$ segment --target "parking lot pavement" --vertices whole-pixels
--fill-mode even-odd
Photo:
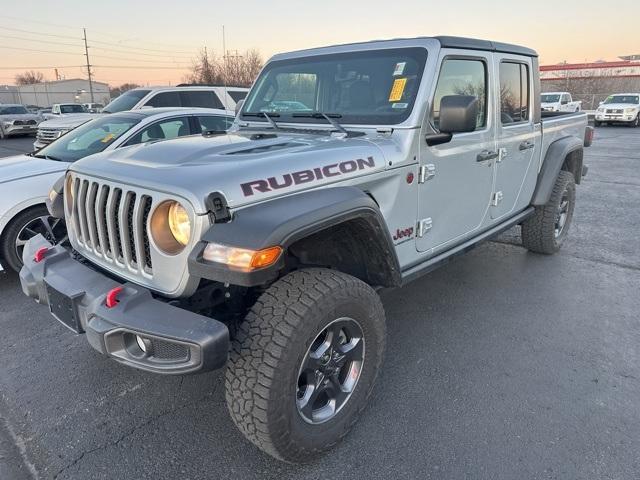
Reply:
[[[0,274],[0,413],[41,478],[80,479],[224,479],[426,478],[443,479],[628,479],[640,477],[640,251],[640,174],[640,129],[599,128],[594,146],[586,153],[590,173],[578,189],[578,205],[567,244],[560,254],[551,257],[531,254],[519,246],[517,228],[402,289],[383,293],[389,332],[387,355],[371,404],[346,440],[327,456],[308,466],[280,464],[255,449],[240,436],[227,414],[220,372],[184,377],[161,377],[128,369],[95,353],[82,338],[75,337],[49,316],[45,309],[22,296],[16,276]]]
[[[33,151],[33,144],[35,140],[34,136],[18,136],[1,139],[0,142],[0,159],[6,157],[23,153],[27,153]]]

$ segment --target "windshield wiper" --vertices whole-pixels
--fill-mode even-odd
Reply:
[[[280,114],[272,112],[271,113],[263,112],[245,112],[241,115],[245,116],[264,117],[271,125],[274,129],[279,130],[280,128],[277,124],[273,119],[272,117],[278,117],[281,115]]]
[[[33,154],[33,157],[38,158],[55,161],[63,161],[63,160],[57,157],[52,156],[43,154]]]
[[[299,118],[316,118],[318,119],[323,118],[327,120],[336,130],[343,134],[348,135],[348,131],[334,119],[336,118],[342,118],[343,115],[336,113],[310,112],[308,113],[293,113],[292,116]]]

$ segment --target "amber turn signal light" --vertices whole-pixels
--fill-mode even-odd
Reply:
[[[205,248],[203,254],[203,259],[207,261],[224,264],[231,268],[245,271],[249,271],[267,267],[273,265],[279,258],[282,252],[282,248],[278,246],[271,247],[257,251],[239,248],[213,243],[209,243]]]

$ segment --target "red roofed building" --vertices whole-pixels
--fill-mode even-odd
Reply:
[[[543,92],[567,91],[571,93],[574,99],[583,101],[582,109],[589,110],[597,108],[598,104],[611,94],[629,92],[640,92],[640,55],[631,55],[616,61],[603,61],[588,63],[546,65],[540,66],[540,74]]]

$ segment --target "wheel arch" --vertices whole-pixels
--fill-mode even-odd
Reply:
[[[234,212],[232,221],[213,225],[205,234],[201,243],[193,251],[189,259],[189,272],[196,276],[243,286],[255,286],[267,284],[281,276],[283,271],[299,268],[315,266],[328,267],[354,276],[373,286],[389,287],[399,285],[401,281],[400,269],[394,246],[384,219],[374,199],[356,187],[335,187],[305,192],[257,204]],[[202,255],[205,245],[210,242],[256,250],[278,245],[283,248],[284,254],[273,267],[251,272],[238,272],[203,260]]]
[[[544,159],[537,181],[531,204],[537,206],[543,205],[547,203],[551,195],[556,178],[561,170],[570,171],[573,175],[577,185],[581,182],[583,166],[583,156],[584,150],[583,141],[577,137],[573,136],[570,136],[557,140],[550,144]]]

